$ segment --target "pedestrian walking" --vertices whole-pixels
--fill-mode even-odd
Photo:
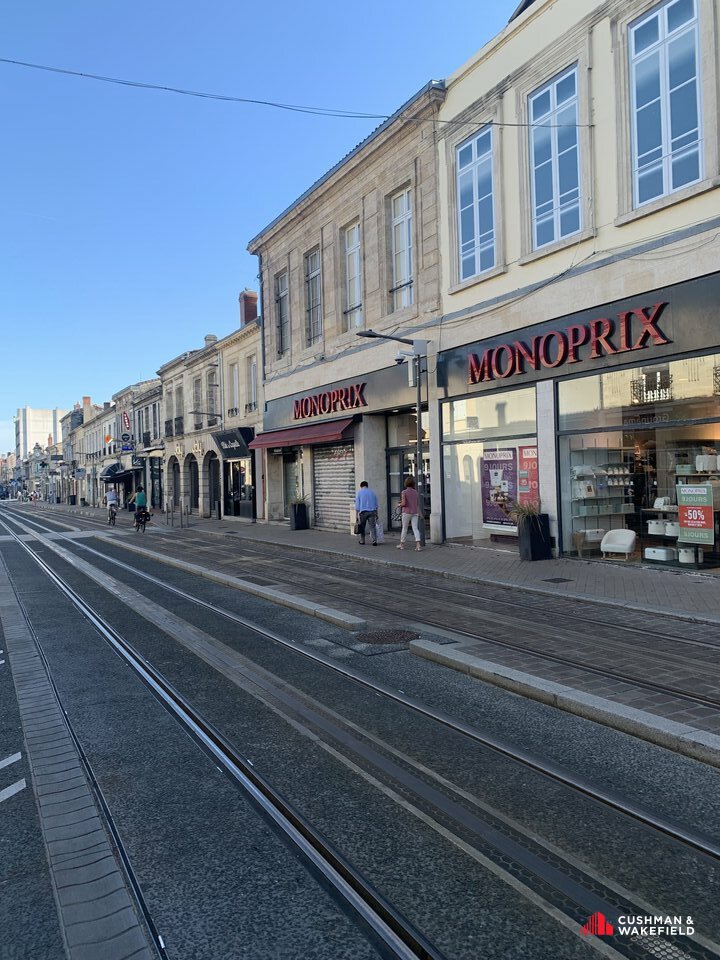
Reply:
[[[403,550],[409,527],[411,523],[415,539],[415,547],[416,551],[422,550],[421,540],[419,528],[419,500],[418,493],[415,487],[414,477],[406,477],[400,501],[402,524],[400,542],[397,548]]]
[[[378,518],[378,500],[374,491],[370,489],[367,481],[362,481],[356,494],[355,507],[357,513],[359,540],[360,545],[365,545],[366,526],[369,522],[373,546],[377,545],[376,525]]]

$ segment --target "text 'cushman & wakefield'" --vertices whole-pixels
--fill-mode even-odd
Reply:
[[[293,401],[293,419],[297,420],[341,410],[348,410],[368,406],[363,393],[367,384],[363,382],[349,386],[330,390],[298,399]]]
[[[584,359],[598,359],[605,355],[614,355],[641,349],[649,345],[664,345],[671,342],[657,324],[667,302],[662,302],[649,307],[636,308],[621,312],[616,319],[599,318],[583,324],[570,325],[563,331],[554,330],[542,335],[532,336],[530,343],[520,340],[485,349],[480,359],[474,352],[468,355],[468,383],[473,384],[525,374],[528,367],[538,370],[542,368],[556,368],[568,363],[576,363]]]

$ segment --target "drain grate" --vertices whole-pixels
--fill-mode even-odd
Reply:
[[[571,579],[559,577],[554,578],[547,578],[543,579],[543,582],[556,583],[564,583],[575,582]]]
[[[418,639],[419,634],[414,632],[402,630],[383,630],[369,632],[356,635],[356,640],[362,643],[369,644],[395,644],[407,642]]]

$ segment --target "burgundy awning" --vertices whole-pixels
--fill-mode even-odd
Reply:
[[[332,442],[344,439],[343,434],[353,422],[352,417],[328,422],[321,422],[299,426],[282,430],[272,431],[258,434],[248,445],[250,449],[292,446]]]

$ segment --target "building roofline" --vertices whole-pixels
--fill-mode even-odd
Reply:
[[[248,242],[247,249],[252,253],[252,248],[258,245],[261,239],[306,199],[352,159],[398,120],[400,116],[430,92],[436,90],[445,91],[445,80],[432,80],[425,84],[422,88],[376,128],[363,140],[315,182],[299,197],[268,224],[254,237]]]
[[[510,23],[518,17],[533,4],[536,0],[521,0],[518,6],[510,17],[508,23]]]

